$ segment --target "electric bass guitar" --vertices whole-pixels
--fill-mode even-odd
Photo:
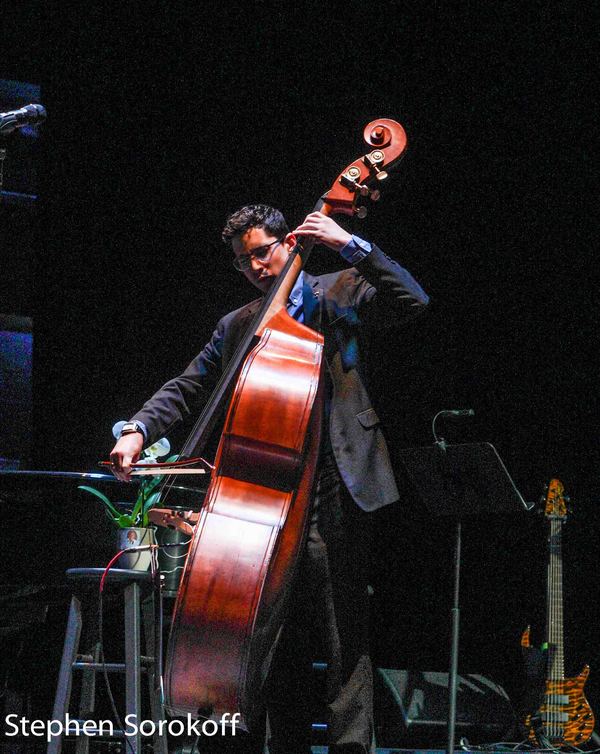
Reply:
[[[589,675],[589,665],[585,666],[575,678],[564,678],[564,650],[562,564],[562,528],[567,516],[563,485],[558,479],[551,479],[547,489],[544,514],[549,523],[548,549],[546,642],[541,646],[546,668],[543,695],[537,710],[526,715],[523,722],[529,740],[534,744],[546,747],[566,745],[579,746],[588,741],[594,729],[594,715],[584,694],[584,686]],[[531,646],[529,626],[522,635],[521,644],[524,652],[532,658],[539,650]]]

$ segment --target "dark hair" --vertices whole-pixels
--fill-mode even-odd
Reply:
[[[233,237],[240,235],[254,227],[262,228],[280,240],[285,237],[289,231],[288,227],[282,213],[273,207],[259,204],[260,205],[247,205],[228,216],[225,226],[222,232],[222,238],[225,243],[230,243]]]

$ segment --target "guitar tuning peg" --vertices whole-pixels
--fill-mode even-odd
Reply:
[[[367,208],[363,206],[359,206],[361,207],[355,207],[353,210],[354,214],[360,219],[364,219],[366,217],[367,213]]]

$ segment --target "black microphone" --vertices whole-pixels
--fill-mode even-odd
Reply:
[[[21,127],[40,123],[46,119],[47,115],[45,108],[39,104],[30,104],[16,110],[0,113],[0,134],[8,134]]]

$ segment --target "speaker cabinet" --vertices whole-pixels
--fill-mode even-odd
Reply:
[[[376,738],[378,746],[399,747],[444,746],[447,738],[447,725],[449,704],[448,693],[448,674],[444,673],[378,668],[375,677],[375,708]],[[472,744],[506,740],[515,726],[515,715],[506,692],[497,684],[481,675],[471,674],[458,677],[456,713],[456,738],[463,736]]]

